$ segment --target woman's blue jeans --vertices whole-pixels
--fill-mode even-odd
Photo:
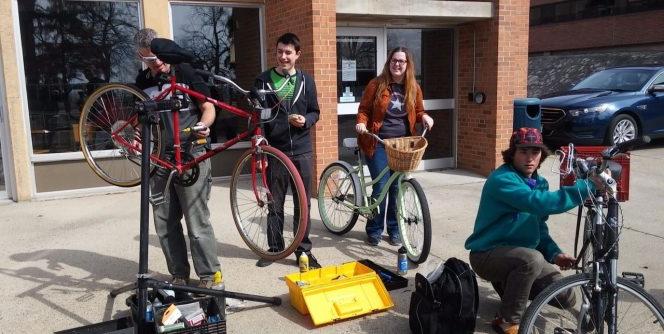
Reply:
[[[397,182],[393,182],[390,187],[388,200],[384,200],[379,206],[379,213],[372,219],[368,220],[366,226],[367,235],[372,238],[380,239],[385,225],[387,226],[388,235],[398,237],[399,233],[397,221],[396,219],[398,186]],[[373,157],[366,157],[366,162],[372,178],[374,180],[387,165],[387,157],[383,144],[377,143],[375,152]],[[391,175],[392,171],[388,171],[373,187],[372,198],[377,199],[388,180]],[[386,210],[385,206],[386,202],[389,202]]]

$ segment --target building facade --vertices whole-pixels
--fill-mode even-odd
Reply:
[[[664,36],[661,32],[664,28],[664,1],[656,0],[565,0],[533,0],[531,4],[529,50],[529,68],[528,95],[535,97],[545,94],[567,89],[592,73],[611,67],[650,65],[664,65]]]
[[[506,147],[512,128],[512,99],[526,97],[528,49],[529,2],[524,0],[466,1],[406,1],[253,0],[219,1],[120,0],[112,1],[10,0],[0,2],[0,36],[0,144],[1,150],[0,197],[16,201],[55,196],[72,196],[84,193],[118,191],[98,178],[87,165],[79,148],[78,119],[86,97],[99,86],[111,82],[132,82],[141,65],[133,48],[132,37],[137,30],[147,26],[154,29],[163,37],[171,38],[195,54],[198,66],[229,77],[243,87],[251,86],[255,76],[275,63],[274,45],[278,36],[289,31],[296,33],[304,44],[299,66],[315,77],[322,116],[314,131],[315,169],[318,176],[331,161],[350,158],[340,144],[344,137],[354,136],[354,120],[363,90],[367,83],[381,71],[389,49],[403,45],[412,50],[417,66],[416,76],[423,90],[426,110],[435,120],[435,127],[428,137],[430,144],[419,169],[460,168],[486,175],[502,162],[500,151]],[[241,121],[225,111],[218,111],[212,135],[213,145],[222,143],[244,127]],[[241,143],[235,148],[213,157],[213,176],[220,177],[229,175],[235,160],[249,144]],[[241,107],[243,102],[229,89],[219,86],[212,94]],[[476,103],[470,97],[479,92],[486,94],[485,102]]]

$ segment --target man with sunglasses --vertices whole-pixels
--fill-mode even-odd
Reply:
[[[215,273],[221,271],[218,256],[217,243],[211,223],[208,202],[212,184],[210,159],[198,163],[199,173],[198,178],[192,185],[184,186],[172,181],[169,190],[165,189],[168,177],[168,173],[161,169],[150,178],[151,194],[168,193],[168,197],[163,203],[153,204],[154,222],[156,231],[174,284],[185,285],[189,283],[190,268],[181,220],[184,217],[186,223],[194,269],[200,280],[199,287],[210,288],[219,283],[213,280]],[[139,72],[135,84],[153,98],[168,84],[161,74],[169,74],[173,68],[178,82],[188,86],[206,96],[210,96],[210,90],[204,81],[189,64],[170,65],[157,58],[150,48],[152,40],[158,37],[154,29],[146,28],[139,31],[134,38],[139,57],[148,68]],[[181,136],[183,150],[185,159],[204,155],[206,147],[193,143],[200,138],[206,138],[210,132],[209,127],[213,125],[215,118],[215,107],[209,102],[194,100],[188,96],[189,101],[188,108],[180,110],[179,119],[181,129],[196,126],[204,126],[204,129],[188,136]],[[162,135],[162,145],[165,149],[164,158],[172,160],[174,154],[172,120],[172,112],[162,112],[160,124],[163,128]],[[184,175],[190,176],[191,170]]]

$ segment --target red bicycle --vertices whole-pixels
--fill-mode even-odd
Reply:
[[[196,72],[214,84],[227,84],[245,97],[254,110],[247,111],[204,95],[178,83],[172,69],[167,81],[155,97],[151,98],[143,91],[132,85],[115,83],[106,85],[93,92],[86,101],[82,109],[79,127],[81,149],[88,164],[96,174],[109,183],[123,187],[137,186],[140,182],[141,156],[141,131],[140,114],[151,107],[161,113],[172,112],[174,155],[172,161],[163,158],[164,153],[161,138],[165,118],[161,117],[160,124],[151,126],[150,151],[151,173],[160,170],[169,174],[165,194],[171,182],[176,182],[185,186],[196,181],[198,174],[198,163],[223,151],[245,139],[250,138],[251,147],[242,154],[235,165],[230,180],[230,196],[233,219],[242,238],[252,251],[264,259],[278,260],[291,254],[300,243],[306,230],[308,210],[299,210],[307,207],[305,188],[299,173],[289,158],[281,151],[269,145],[261,130],[261,123],[273,121],[280,110],[277,105],[265,109],[260,102],[267,94],[273,94],[280,90],[245,90],[228,78],[200,70]],[[201,130],[195,127],[180,129],[179,112],[187,103],[186,95],[199,100],[207,101],[240,117],[247,119],[247,130],[208,151],[201,156],[193,157],[182,149],[181,135]],[[270,171],[279,169],[288,171],[291,187],[284,199],[275,199],[270,190]],[[190,56],[184,49],[181,54],[159,55],[156,51],[157,57],[172,65],[187,61]],[[268,246],[268,238],[283,237],[284,249],[273,249]],[[282,236],[268,235],[268,215],[271,223],[283,228]],[[151,194],[152,202],[163,200],[169,197],[162,194]],[[282,211],[281,205],[274,205],[275,201],[284,203]],[[204,140],[192,144],[197,145],[205,144]]]

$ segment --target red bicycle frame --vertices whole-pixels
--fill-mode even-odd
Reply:
[[[151,100],[158,101],[164,100],[168,96],[174,96],[174,93],[178,91],[189,95],[194,99],[193,104],[197,101],[209,102],[222,109],[230,112],[235,115],[249,120],[250,125],[248,129],[231,139],[184,164],[182,162],[179,116],[179,109],[164,112],[173,112],[173,142],[175,150],[175,162],[173,163],[159,158],[158,156],[150,155],[150,161],[155,164],[163,168],[170,170],[176,170],[179,175],[195,166],[199,163],[225,150],[251,135],[251,148],[266,144],[262,136],[262,128],[257,125],[261,122],[257,113],[251,113],[210,97],[181,85],[176,82],[176,76],[171,74],[170,77],[170,86],[160,93]],[[142,149],[139,145],[130,143],[121,135],[123,129],[131,124],[137,124],[138,115],[134,115],[126,124],[111,133],[113,140],[139,153]],[[257,201],[262,204],[256,185],[256,171],[267,166],[267,161],[263,161],[264,157],[257,163],[255,157],[252,157],[251,165],[252,183],[253,190]],[[264,186],[268,183],[264,172],[262,179]]]

